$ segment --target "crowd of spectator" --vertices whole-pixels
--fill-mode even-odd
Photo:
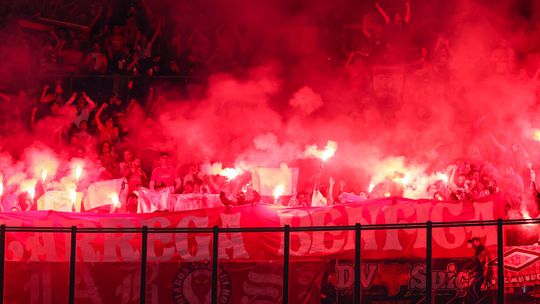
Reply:
[[[250,60],[236,54],[242,40],[238,24],[228,23],[219,25],[212,36],[194,26],[186,35],[163,38],[163,28],[168,22],[149,11],[146,1],[117,9],[104,2],[95,2],[86,7],[71,7],[70,14],[58,15],[59,8],[41,12],[46,17],[21,25],[26,28],[25,39],[29,45],[40,45],[36,49],[40,73],[44,74],[71,73],[118,73],[132,76],[153,77],[165,74],[193,74],[196,69],[205,70],[207,65],[214,65],[224,69],[236,68],[240,59],[245,62],[257,61],[254,54]],[[54,83],[45,84],[40,91],[22,90],[17,94],[0,94],[5,104],[16,105],[12,112],[10,121],[18,121],[20,127],[49,138],[53,144],[69,147],[61,157],[66,161],[74,158],[85,159],[96,166],[89,175],[91,182],[116,178],[126,178],[130,194],[140,187],[148,187],[154,190],[170,187],[177,193],[191,193],[195,192],[220,193],[225,183],[225,178],[201,174],[199,164],[181,166],[171,163],[171,156],[166,152],[156,155],[153,163],[145,164],[140,160],[142,152],[132,139],[148,136],[132,129],[131,120],[145,121],[148,130],[166,98],[151,87],[148,96],[142,99],[126,98],[110,91],[108,100],[95,100],[91,93],[66,91],[64,81],[60,78]],[[453,55],[451,39],[439,33],[434,41],[418,43],[412,37],[411,22],[415,17],[413,4],[406,0],[391,10],[377,2],[363,15],[356,43],[349,44],[333,55],[343,59],[337,64],[354,73],[365,70],[367,77],[373,77],[372,67],[386,64],[406,66],[410,77],[426,80],[449,78],[449,64]],[[488,163],[461,162],[447,168],[447,181],[440,180],[429,185],[425,192],[425,197],[437,200],[460,200],[477,199],[500,192],[500,174]],[[289,201],[293,206],[332,204],[343,201],[342,194],[350,192],[362,199],[393,195],[402,195],[411,185],[398,185],[390,179],[386,185],[374,189],[346,189],[345,182],[341,181],[337,190],[335,179],[330,179],[330,184],[314,192],[301,190]],[[489,59],[493,73],[513,76],[521,82],[537,86],[540,72],[530,77],[525,69],[518,68],[515,52],[507,40],[501,39],[494,48]],[[519,209],[520,198],[511,198],[513,209]],[[517,175],[523,186],[524,180],[535,181],[511,172],[506,175]]]

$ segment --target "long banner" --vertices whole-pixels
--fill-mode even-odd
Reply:
[[[331,226],[409,223],[432,221],[441,222],[492,220],[504,217],[502,196],[493,196],[474,202],[446,202],[390,198],[315,208],[286,208],[270,205],[250,205],[234,207],[221,207],[180,212],[164,212],[148,214],[106,214],[42,211],[18,213],[0,213],[0,222],[9,226],[58,227],[68,227],[72,226],[97,228],[104,227],[190,227],[197,228],[218,226],[226,228],[255,227],[282,227],[287,224],[293,227],[320,226]],[[362,254],[365,259],[375,258],[396,259],[425,257],[426,239],[425,229],[395,229],[391,230],[367,230],[362,232]],[[77,238],[77,258],[85,262],[139,261],[141,252],[141,235],[136,233],[80,233]],[[211,260],[212,234],[190,233],[158,233],[149,235],[148,262],[188,262]],[[219,233],[219,258],[228,261],[254,261],[283,260],[283,233]],[[8,261],[65,261],[69,252],[69,234],[57,233],[6,233],[6,257]],[[322,258],[335,255],[352,254],[354,247],[354,231],[329,231],[325,232],[291,232],[290,253],[293,258]],[[470,256],[470,251],[467,242],[471,237],[480,237],[488,248],[496,244],[496,227],[475,226],[433,229],[433,252],[445,258]]]
[[[492,220],[503,216],[504,201],[500,195],[473,202],[443,202],[389,198],[317,208],[287,208],[269,205],[253,205],[234,207],[224,207],[178,212],[160,212],[149,214],[111,214],[59,212],[0,213],[0,223],[10,226],[57,227],[172,227],[281,227],[288,223],[291,227],[414,223],[431,220],[437,222]],[[425,229],[362,231],[361,283],[364,303],[379,303],[403,299],[418,301],[422,299],[425,288]],[[220,233],[218,285],[219,303],[277,303],[282,301],[283,265],[283,233],[251,233]],[[148,251],[146,297],[148,303],[210,303],[212,235],[200,233],[155,233],[148,235]],[[77,303],[135,303],[139,302],[141,243],[140,233],[79,233],[77,237],[76,296]],[[351,299],[354,279],[354,232],[291,232],[290,301],[294,303],[321,303],[346,302]],[[6,237],[5,300],[14,303],[66,303],[69,271],[69,233],[33,233],[7,232]],[[490,285],[483,286],[486,292],[496,287],[496,227],[479,227],[436,228],[433,232],[433,276],[437,299],[446,302],[469,297],[472,275],[466,265],[474,251],[466,241],[477,235],[490,251],[489,265],[491,270]],[[512,239],[505,248],[505,287],[539,286],[540,247],[519,245],[520,239],[538,239],[538,230],[527,226],[505,229],[507,237]]]

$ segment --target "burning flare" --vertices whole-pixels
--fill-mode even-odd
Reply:
[[[209,164],[211,163],[206,163],[201,166],[201,171],[203,174],[212,175],[218,175],[226,177],[228,181],[230,181],[234,179],[238,176],[244,172],[240,169],[236,168],[224,168],[222,167],[222,163],[216,162],[217,163]]]
[[[446,184],[448,183],[448,175],[445,173],[441,172],[437,172],[435,173],[437,180],[441,180],[442,181]]]
[[[20,188],[21,192],[25,192],[28,193],[30,199],[33,200],[35,197],[35,192],[36,182],[38,182],[34,179],[29,179],[31,180],[25,180],[20,184]]]
[[[240,176],[240,170],[233,168],[225,168],[224,170],[223,168],[219,174],[219,175],[224,176],[228,179],[228,181],[232,180],[238,176],[239,174]]]
[[[73,207],[76,203],[77,197],[77,193],[75,189],[76,188],[71,188],[67,190],[69,197],[70,201]]]
[[[320,159],[321,161],[325,162],[334,156],[337,150],[338,145],[336,142],[329,140],[323,150],[319,150],[319,149],[317,145],[308,146],[304,152],[305,157],[315,157]]]
[[[375,186],[375,184],[372,180],[372,182],[370,182],[368,190],[369,194],[370,193],[372,192]]]
[[[285,191],[285,188],[283,184],[279,184],[274,188],[273,193],[274,199],[276,200],[280,199],[278,198],[283,195]]]
[[[43,169],[41,172],[41,180],[44,182],[47,178],[48,174],[47,170]]]
[[[115,208],[117,208],[119,205],[120,204],[118,194],[116,193],[111,193],[109,196],[114,207]]]
[[[533,138],[535,141],[539,141],[540,143],[540,129],[534,129],[533,132]]]
[[[73,169],[73,174],[77,182],[79,181],[82,175],[83,169],[82,165],[76,164]]]

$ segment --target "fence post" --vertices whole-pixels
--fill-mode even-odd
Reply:
[[[432,272],[433,274],[432,267],[432,222],[428,220],[426,231],[426,303],[431,304],[433,295],[432,294]]]
[[[6,227],[5,223],[0,226],[0,304],[3,304],[4,294],[4,276],[5,256],[5,243]]]
[[[355,278],[354,301],[355,304],[361,304],[361,275],[360,277],[361,271],[361,224],[357,223],[355,227]]]
[[[284,304],[288,304],[289,282],[289,266],[290,244],[290,225],[285,225],[284,228],[284,257],[283,264],[284,262],[283,269],[283,288],[282,295],[283,299],[282,303]]]
[[[498,242],[497,243],[498,254],[497,259],[498,260],[497,267],[498,275],[497,279],[498,283],[497,288],[497,303],[501,304],[504,303],[504,249],[503,226],[503,221],[499,218],[497,222],[497,238]]]
[[[76,254],[76,243],[77,227],[72,225],[71,229],[71,233],[70,254],[70,259],[69,282],[69,298],[68,302],[71,304],[75,304],[75,288]]]
[[[217,304],[218,296],[218,248],[219,230],[218,226],[214,226],[213,229],[213,242],[212,265],[212,278],[211,285],[212,283],[211,290],[211,303],[213,304]]]
[[[148,227],[144,226],[142,227],[141,244],[141,265],[140,288],[140,304],[144,304],[146,300],[146,280],[147,248]]]

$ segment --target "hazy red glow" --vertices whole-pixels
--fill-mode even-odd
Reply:
[[[463,160],[481,165],[481,175],[494,176],[516,206],[525,201],[533,215],[538,214],[528,189],[527,162],[539,164],[538,79],[531,78],[540,66],[534,40],[539,35],[531,23],[539,20],[535,8],[530,21],[505,11],[520,1],[500,1],[495,5],[483,5],[469,1],[458,1],[447,11],[428,4],[413,6],[413,20],[418,28],[425,26],[450,41],[446,76],[419,69],[414,72],[407,66],[398,68],[399,96],[382,96],[370,87],[376,85],[365,81],[366,68],[360,63],[334,69],[328,61],[328,48],[337,46],[330,44],[320,48],[306,49],[280,36],[279,28],[310,26],[319,22],[329,27],[334,13],[343,13],[352,1],[319,1],[294,7],[271,1],[254,2],[238,0],[226,10],[224,1],[217,1],[207,15],[222,13],[242,25],[246,32],[244,46],[246,54],[261,45],[260,56],[239,70],[212,70],[207,85],[193,85],[184,96],[174,87],[157,87],[164,99],[155,115],[137,105],[128,114],[126,122],[133,151],[142,159],[145,167],[151,167],[159,151],[168,150],[179,167],[185,164],[210,164],[202,172],[221,175],[231,180],[251,168],[259,166],[277,167],[282,163],[301,168],[300,189],[309,191],[313,185],[313,176],[318,164],[314,157],[327,162],[321,180],[327,181],[330,176],[345,180],[347,191],[374,191],[373,195],[399,194],[414,198],[427,197],[427,187],[437,181],[448,182],[447,166]],[[31,189],[38,181],[54,183],[48,187],[65,188],[69,178],[74,178],[77,183],[96,168],[95,158],[90,155],[70,173],[62,164],[73,162],[69,144],[54,135],[71,121],[73,113],[42,119],[32,133],[22,126],[27,120],[15,118],[14,109],[19,107],[17,98],[2,103],[1,119],[0,160],[6,190],[12,185],[20,185],[20,191],[35,195]],[[30,62],[29,50],[17,46],[18,34],[10,23],[2,33],[6,40],[12,42],[2,48],[8,63],[0,72],[5,84],[10,85],[30,75],[14,71]],[[169,25],[172,32],[180,32],[185,25],[201,22],[184,16],[183,2],[162,1],[156,4],[156,12],[170,4],[169,12],[181,12]],[[378,189],[376,185],[389,179],[399,185],[399,190]],[[516,54],[505,68],[498,58],[510,49]],[[434,42],[438,38],[426,33],[423,38]],[[242,60],[245,54],[235,54],[232,59]],[[15,87],[3,86],[6,91],[15,91]],[[436,28],[441,19],[443,28]],[[327,150],[319,150],[328,143]],[[218,168],[211,164],[221,162]]]

